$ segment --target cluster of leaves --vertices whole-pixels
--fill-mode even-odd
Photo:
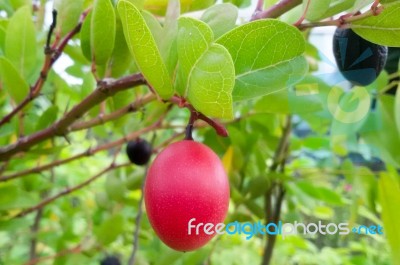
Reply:
[[[208,260],[213,264],[255,264],[261,262],[263,239],[260,235],[248,241],[242,236],[222,236],[197,252],[182,254],[166,248],[153,233],[146,217],[141,224],[135,222],[138,213],[144,169],[126,163],[128,158],[118,154],[122,144],[139,136],[149,140],[156,134],[154,146],[158,149],[182,134],[189,113],[177,108],[170,109],[163,103],[173,96],[186,99],[196,110],[207,116],[225,119],[230,138],[221,138],[211,129],[198,129],[195,136],[213,149],[220,155],[229,174],[231,186],[231,205],[227,221],[255,222],[265,219],[265,195],[277,183],[287,191],[281,219],[285,221],[316,222],[320,220],[338,223],[385,225],[385,237],[377,235],[350,235],[346,237],[291,236],[277,242],[273,264],[389,264],[391,259],[388,244],[392,249],[394,263],[400,259],[399,233],[396,227],[400,202],[398,176],[395,168],[400,168],[400,94],[395,97],[384,94],[390,78],[385,72],[372,84],[363,90],[348,91],[340,86],[343,79],[338,72],[328,76],[315,74],[315,68],[308,66],[308,62],[323,61],[316,48],[307,40],[310,34],[291,25],[305,9],[306,18],[312,24],[345,11],[357,11],[374,2],[366,0],[341,1],[337,0],[307,1],[283,15],[280,20],[266,19],[238,25],[238,8],[247,6],[251,1],[223,1],[228,3],[215,5],[214,1],[118,0],[54,0],[54,7],[59,13],[52,43],[56,44],[69,35],[84,17],[79,34],[75,35],[62,50],[64,62],[70,59],[72,63],[62,72],[51,68],[43,75],[48,56],[42,49],[46,44],[48,28],[44,26],[47,2],[43,0],[32,10],[32,0],[7,0],[0,4],[0,117],[5,116],[44,83],[39,93],[18,114],[0,128],[0,157],[27,135],[38,135],[68,115],[72,107],[90,103],[103,83],[123,81],[125,76],[140,71],[148,85],[125,90],[94,106],[82,117],[75,117],[61,138],[51,137],[1,163],[0,178],[26,172],[13,180],[0,182],[0,264],[22,264],[27,261],[27,252],[31,262],[62,264],[96,264],[107,253],[116,253],[126,261],[132,249],[133,230],[140,226],[137,264],[197,264]],[[381,1],[385,9],[377,16],[366,16],[350,23],[355,32],[372,42],[390,46],[400,46],[398,35],[400,28],[398,17],[399,1]],[[289,114],[294,128],[284,170],[277,172],[271,168],[284,133],[282,125]],[[42,207],[34,208],[34,213],[16,218],[20,212],[61,193],[68,194],[92,175],[96,178],[104,173],[104,178]],[[352,124],[339,117],[347,116],[362,102],[375,97],[376,107]],[[180,15],[187,12],[204,9],[200,19]],[[378,169],[370,167],[374,157],[383,160],[386,166]],[[351,158],[354,152],[365,158],[362,163]],[[278,1],[265,1],[266,9]],[[325,80],[334,77],[335,86]],[[148,86],[155,94],[148,95]],[[41,261],[40,257],[54,257]]]

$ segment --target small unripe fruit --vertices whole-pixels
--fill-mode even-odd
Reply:
[[[129,141],[126,148],[126,152],[129,159],[133,164],[139,165],[143,165],[147,164],[150,159],[152,152],[152,147],[150,143],[143,139],[138,139],[133,141]]]
[[[355,85],[367,86],[377,79],[386,62],[388,50],[387,47],[369,42],[358,35],[350,29],[337,28],[333,38],[333,52],[338,67],[340,71],[346,79]]]
[[[215,225],[224,221],[229,205],[229,184],[227,176],[219,157],[208,147],[200,143],[188,140],[184,140],[170,145],[161,152],[155,159],[149,170],[146,180],[144,191],[146,209],[150,223],[161,240],[170,247],[179,251],[189,251],[197,249],[203,246],[215,236],[215,232],[209,235],[205,233],[203,227],[198,230],[200,234],[196,234],[196,229],[192,228],[189,235],[188,222],[195,217],[192,225],[211,223]]]
[[[100,265],[121,265],[121,264],[118,258],[114,256],[107,256],[109,257],[105,257],[101,262]]]

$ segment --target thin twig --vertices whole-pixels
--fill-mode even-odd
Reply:
[[[267,18],[276,18],[278,17],[302,3],[302,0],[282,0],[277,3],[269,8],[261,12],[257,12],[252,16],[251,21]]]
[[[117,165],[113,162],[107,167],[95,175],[91,177],[85,181],[73,187],[69,188],[66,189],[58,193],[57,194],[47,198],[36,205],[26,209],[20,212],[12,218],[18,218],[23,217],[28,214],[38,210],[60,198],[70,194],[76,191],[81,189],[96,180],[104,174],[108,172],[113,170],[131,165],[130,163],[126,163]]]
[[[53,255],[44,257],[40,257],[33,259],[32,259],[24,264],[25,265],[33,265],[41,263],[48,260],[52,260],[70,254],[80,253],[82,250],[82,246],[83,245],[79,244],[78,245],[72,248],[66,249],[59,252]]]
[[[267,223],[277,223],[279,220],[283,198],[285,193],[281,183],[273,183],[269,189],[266,192],[264,196],[265,210],[266,219]],[[274,156],[272,165],[270,167],[270,172],[276,172],[281,165],[281,170],[283,173],[286,159],[288,152],[289,142],[292,124],[290,115],[288,115],[286,119],[286,123],[276,151]],[[267,233],[267,241],[264,250],[262,265],[269,265],[271,260],[276,240],[276,235]],[[275,201],[274,205],[271,204]]]
[[[147,173],[149,168],[149,164],[147,164],[145,170],[144,175],[141,186],[141,196],[138,205],[138,211],[137,215],[135,219],[135,224],[136,226],[134,230],[133,239],[133,245],[132,252],[129,259],[128,264],[129,265],[133,265],[135,262],[136,254],[138,249],[139,243],[139,236],[141,221],[142,216],[143,212],[144,191],[144,189]],[[151,143],[154,144],[156,134],[154,134]]]
[[[151,125],[131,133],[126,136],[114,141],[100,145],[95,148],[89,148],[88,150],[65,159],[52,162],[48,164],[40,166],[19,172],[13,174],[0,177],[0,182],[9,181],[30,174],[37,173],[60,166],[81,158],[91,156],[101,151],[107,150],[114,147],[117,147],[129,141],[137,138],[141,135],[154,130],[161,128],[161,119],[159,119]]]
[[[86,10],[81,16],[81,18],[77,26],[70,32],[63,39],[58,47],[53,47],[49,49],[46,43],[45,52],[45,60],[41,70],[40,75],[33,86],[32,86],[28,95],[9,113],[0,120],[0,127],[7,123],[18,113],[39,95],[47,77],[47,75],[50,70],[52,66],[57,60],[59,58],[68,42],[80,31],[83,22],[87,14]],[[49,31],[52,31],[51,27]]]
[[[20,152],[27,151],[32,147],[44,141],[56,136],[65,136],[69,131],[69,126],[94,106],[106,99],[121,91],[134,87],[145,84],[145,80],[141,74],[133,74],[108,83],[104,82],[100,82],[96,90],[95,90],[67,113],[58,121],[51,126],[38,132],[26,137],[20,138],[16,143],[0,148],[0,161],[4,161],[16,154]]]
[[[156,99],[155,95],[151,93],[150,93],[123,108],[120,109],[108,114],[103,115],[99,115],[99,116],[87,121],[78,121],[74,123],[70,126],[70,131],[77,131],[94,127],[98,125],[105,124],[106,122],[115,120],[129,113],[135,112],[142,107],[148,103]]]

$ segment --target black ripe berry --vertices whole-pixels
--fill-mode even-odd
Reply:
[[[109,257],[105,257],[100,263],[100,265],[121,265],[121,264],[118,258],[114,256],[107,256]]]
[[[345,78],[353,84],[364,86],[371,84],[378,77],[384,66],[387,58],[388,51],[387,47],[372,43],[362,38],[350,29],[337,28],[334,35],[333,42],[333,52],[338,68]]]
[[[143,165],[147,164],[151,156],[152,152],[152,147],[150,143],[143,139],[138,139],[133,141],[129,141],[126,148],[126,152],[129,159],[133,164],[139,165]]]

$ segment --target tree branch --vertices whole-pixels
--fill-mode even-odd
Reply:
[[[0,127],[7,123],[18,113],[39,95],[47,77],[47,75],[52,66],[57,60],[59,58],[68,42],[80,31],[83,22],[87,15],[88,10],[82,13],[79,23],[71,32],[69,32],[63,39],[58,47],[54,47],[50,48],[46,43],[45,52],[45,60],[41,70],[40,75],[35,83],[31,88],[29,94],[25,99],[20,102],[10,113],[3,117],[0,121]],[[53,17],[54,19],[50,29],[47,41],[48,43],[50,40],[51,34],[55,25],[55,21],[56,17],[53,12]]]
[[[99,82],[98,87],[87,97],[68,112],[58,121],[51,126],[45,129],[26,137],[20,138],[16,143],[0,148],[0,161],[4,161],[8,159],[19,152],[28,151],[31,147],[55,136],[64,136],[69,132],[69,128],[71,124],[94,106],[106,99],[121,91],[137,86],[145,84],[145,80],[141,74],[135,74],[110,82]]]
[[[276,224],[279,220],[283,198],[285,193],[283,188],[281,184],[273,183],[267,191],[264,196],[266,222],[271,224],[271,222]],[[286,119],[286,123],[284,128],[283,133],[274,156],[273,163],[270,167],[270,172],[277,172],[279,165],[281,165],[281,171],[283,172],[289,145],[290,134],[292,125],[291,124],[291,117],[289,114]],[[276,235],[268,234],[267,232],[267,242],[264,249],[263,259],[261,265],[269,265],[271,260],[276,240]],[[275,202],[274,207],[272,204],[274,200]]]
[[[159,128],[161,128],[161,119],[160,119],[148,127],[143,128],[115,141],[100,145],[95,148],[91,148],[84,152],[75,155],[66,159],[55,161],[51,163],[30,169],[15,173],[16,174],[7,175],[0,177],[0,182],[4,182],[12,180],[29,174],[38,173],[73,161],[81,158],[91,156],[101,151],[107,150],[111,148],[120,146],[124,143],[137,138],[141,135]]]
[[[263,11],[259,12],[255,12],[252,17],[251,20],[252,21],[260,19],[269,18],[276,18],[278,17],[302,3],[302,0],[282,0],[277,3],[269,8]]]
[[[128,113],[135,112],[143,106],[152,101],[156,99],[155,95],[151,93],[150,93],[141,98],[140,98],[134,102],[124,107],[109,114],[103,115],[99,115],[99,116],[88,121],[78,121],[74,123],[70,126],[70,131],[77,131],[94,127],[98,125],[103,124],[109,121],[115,120],[123,116]]]
[[[36,205],[26,209],[22,211],[13,217],[14,218],[18,218],[23,217],[28,214],[30,213],[38,210],[58,199],[62,197],[72,193],[88,185],[106,173],[113,170],[131,165],[131,163],[126,163],[117,165],[112,162],[109,166],[90,178],[83,182],[73,187],[69,188],[66,189],[52,196],[45,199]]]
[[[136,226],[134,231],[133,238],[133,245],[132,252],[129,259],[128,264],[129,265],[133,265],[135,261],[136,255],[138,249],[139,243],[139,235],[141,220],[142,215],[143,211],[144,190],[144,187],[148,170],[149,169],[149,165],[147,164],[141,186],[141,195],[138,206],[138,212],[135,221]],[[155,133],[151,142],[153,145],[155,138]]]
[[[66,249],[59,252],[53,255],[44,257],[40,257],[33,259],[32,259],[24,264],[25,265],[33,265],[38,264],[44,261],[55,259],[66,255],[75,253],[79,253],[82,251],[82,247],[81,244],[78,244],[78,245],[72,248]]]

